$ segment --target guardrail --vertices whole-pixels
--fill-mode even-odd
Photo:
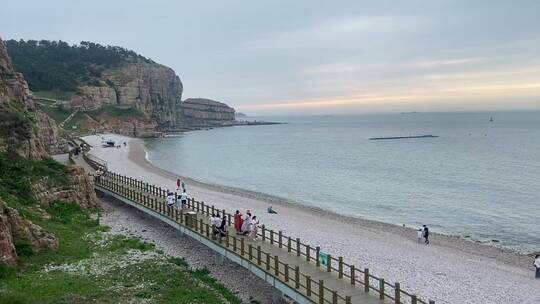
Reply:
[[[436,304],[432,299],[428,301],[420,299],[414,294],[402,290],[399,282],[389,283],[384,279],[371,274],[369,268],[360,268],[344,261],[343,257],[335,257],[329,253],[322,253],[320,247],[302,243],[300,239],[284,235],[282,231],[275,231],[262,225],[258,236],[265,242],[275,246],[299,257],[303,257],[314,266],[324,269],[328,272],[337,274],[338,279],[348,280],[348,284],[363,286],[364,292],[376,292],[380,300],[389,299],[396,304],[406,303],[417,304]],[[303,292],[309,297],[315,297],[319,299],[319,303],[351,303],[350,297],[341,295],[336,291],[326,287],[323,280],[315,281],[310,276],[300,273],[298,267],[293,267],[280,261],[278,256],[273,256],[261,250],[260,246],[254,247],[251,244],[246,248],[243,238],[227,234],[224,243],[227,248],[232,248],[234,252],[239,251],[241,255],[247,254],[250,260],[254,258],[257,265],[273,273],[284,282]],[[136,179],[111,172],[107,172],[96,180],[97,185],[104,187],[129,199],[170,217],[181,224],[185,224],[183,210],[168,208],[165,202],[168,190],[147,183]],[[224,209],[219,209],[202,201],[198,201],[189,197],[186,208],[205,215],[215,214],[222,217],[227,217],[227,226],[233,226],[233,215]],[[209,237],[210,226],[201,220],[193,230]],[[219,239],[219,244],[223,241]]]

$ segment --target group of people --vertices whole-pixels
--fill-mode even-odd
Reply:
[[[429,244],[429,228],[425,225],[422,226],[422,227],[417,230],[417,238],[418,242],[421,242],[423,238],[425,244]]]
[[[218,216],[220,215],[212,214],[210,218],[210,223],[212,228],[212,232],[213,238],[220,237],[225,237],[226,235],[226,227],[227,223],[226,222],[226,217],[224,213],[222,217]]]
[[[175,193],[173,193],[169,191],[166,198],[167,204],[168,207],[172,208],[176,204],[177,209],[183,209],[186,207],[188,198],[187,194],[185,189],[183,189],[181,193],[176,198],[174,194]]]
[[[258,235],[259,221],[257,216],[252,215],[250,210],[247,210],[244,215],[237,209],[234,216],[234,225],[236,233],[240,235],[245,235],[254,240],[258,240]]]

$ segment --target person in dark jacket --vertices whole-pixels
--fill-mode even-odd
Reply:
[[[425,242],[425,244],[429,244],[429,228],[425,225],[423,225],[423,235]]]

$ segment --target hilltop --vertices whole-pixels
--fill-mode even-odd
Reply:
[[[86,133],[91,132],[110,132],[139,137],[158,136],[162,133],[188,130],[193,128],[225,126],[235,124],[234,109],[223,103],[207,99],[194,99],[182,100],[183,85],[180,79],[172,69],[127,49],[116,46],[107,46],[85,41],[74,46],[62,41],[9,40],[6,44],[8,52],[12,58],[15,70],[24,74],[28,79],[28,85],[34,96],[38,108],[47,113],[64,129]]]

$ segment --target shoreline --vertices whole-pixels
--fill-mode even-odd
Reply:
[[[337,256],[342,255],[346,261],[361,267],[369,267],[375,275],[402,282],[403,288],[417,294],[421,297],[434,299],[438,303],[512,303],[517,299],[522,303],[535,303],[540,297],[540,290],[529,297],[523,296],[534,289],[535,283],[532,277],[532,259],[528,256],[509,249],[494,246],[459,237],[432,233],[430,246],[416,243],[416,229],[370,220],[342,215],[317,208],[291,203],[285,199],[245,190],[205,183],[158,168],[148,161],[141,140],[111,135],[129,143],[128,148],[114,149],[110,153],[101,148],[94,148],[91,152],[107,159],[113,171],[143,179],[161,186],[174,185],[176,178],[180,178],[186,182],[189,195],[230,211],[250,209],[261,218],[261,222],[270,228],[280,227],[286,234],[298,237],[314,246],[319,245],[327,252]],[[274,205],[280,214],[274,216],[265,214],[266,207],[270,204]],[[312,223],[317,223],[317,230],[312,228]],[[512,284],[512,292],[505,291]],[[431,286],[425,286],[428,281]]]
[[[175,179],[179,178],[188,184],[214,191],[240,196],[245,198],[263,201],[270,205],[297,209],[297,210],[316,214],[318,216],[324,216],[332,218],[332,219],[363,226],[365,228],[381,228],[388,232],[394,233],[404,237],[410,237],[416,235],[417,229],[403,224],[401,225],[347,215],[317,207],[294,202],[285,198],[264,193],[233,187],[204,182],[163,169],[153,164],[148,158],[148,153],[144,147],[144,143],[138,139],[134,139],[138,141],[134,146],[133,143],[127,157],[135,163],[149,171],[167,178]],[[525,253],[509,247],[498,246],[496,242],[483,242],[470,237],[467,237],[430,231],[430,235],[440,240],[445,238],[447,242],[462,242],[473,247],[479,246],[497,251],[499,250],[507,254],[525,258],[534,256],[535,252]],[[476,248],[472,248],[471,252],[475,252]]]

